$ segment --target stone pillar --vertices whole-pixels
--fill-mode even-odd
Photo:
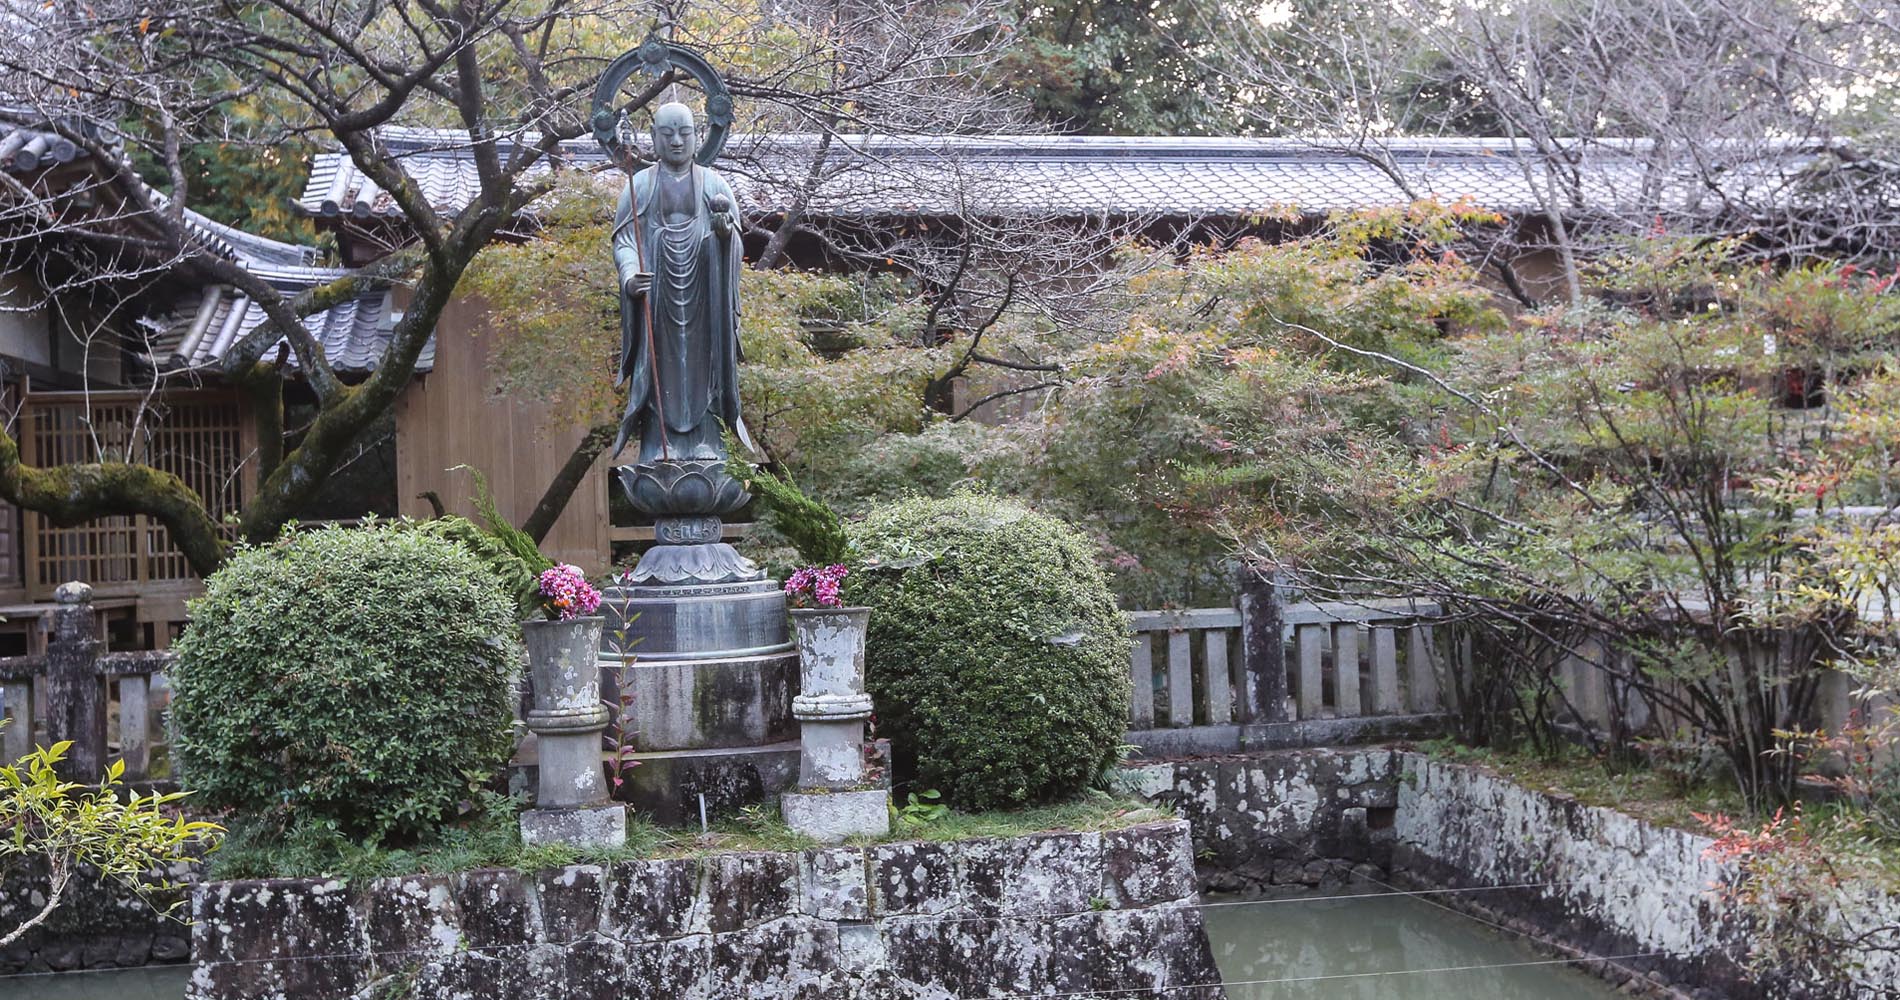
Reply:
[[[66,758],[57,769],[66,780],[88,783],[98,782],[106,766],[107,712],[105,685],[96,663],[100,646],[94,612],[90,604],[92,588],[83,582],[68,582],[56,588],[52,636],[45,653],[48,713],[47,724],[49,742],[73,741]]]
[[[611,802],[604,769],[601,735],[610,717],[600,698],[597,662],[604,619],[596,617],[555,621],[528,621],[522,627],[532,673],[535,706],[525,715],[526,726],[536,736],[538,781],[535,806],[519,817],[524,844],[561,843],[587,848],[625,845],[625,806]]]
[[[834,843],[851,836],[885,834],[889,829],[888,792],[884,787],[867,787],[864,762],[864,725],[873,708],[864,688],[865,655],[864,643],[870,608],[796,609],[790,611],[799,648],[801,693],[793,699],[792,710],[801,727],[800,775],[797,790],[783,794],[781,810],[791,829],[820,841]]]

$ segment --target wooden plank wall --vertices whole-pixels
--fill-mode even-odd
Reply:
[[[477,300],[457,294],[438,321],[434,369],[405,390],[396,406],[398,493],[401,513],[421,517],[430,515],[430,505],[418,495],[427,489],[437,492],[450,512],[472,514],[473,481],[466,473],[446,471],[462,463],[481,469],[489,480],[502,514],[518,525],[526,517],[585,431],[585,424],[565,421],[542,399],[499,397],[486,363],[493,340],[485,307]],[[578,489],[541,548],[550,558],[576,564],[590,572],[605,571],[609,558],[608,463],[604,457]]]

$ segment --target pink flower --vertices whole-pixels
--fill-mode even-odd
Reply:
[[[578,567],[570,564],[560,564],[544,571],[539,578],[539,590],[544,610],[550,617],[565,620],[593,614],[601,604],[601,593],[586,580],[584,572]]]
[[[814,607],[835,608],[843,606],[841,589],[843,581],[849,574],[848,568],[840,563],[824,567],[804,567],[793,572],[783,586],[789,602],[795,607]]]

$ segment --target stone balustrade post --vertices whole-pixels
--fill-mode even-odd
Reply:
[[[53,617],[52,635],[45,653],[47,694],[47,730],[50,743],[69,740],[73,743],[58,771],[65,780],[90,783],[99,781],[107,762],[107,702],[105,684],[97,666],[100,645],[94,611],[90,603],[92,588],[83,581],[61,584],[55,592],[56,607]]]

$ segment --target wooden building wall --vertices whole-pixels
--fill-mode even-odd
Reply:
[[[499,397],[486,363],[493,343],[486,309],[478,300],[458,295],[438,318],[434,370],[408,387],[396,403],[397,485],[401,513],[422,518],[432,511],[420,493],[435,490],[450,513],[473,514],[473,480],[467,473],[447,471],[464,464],[478,468],[488,477],[502,515],[517,525],[525,519],[586,430],[585,424],[562,420],[545,401],[533,398]],[[577,490],[541,547],[545,555],[597,574],[608,569],[610,544],[606,485],[609,464],[604,456]]]

